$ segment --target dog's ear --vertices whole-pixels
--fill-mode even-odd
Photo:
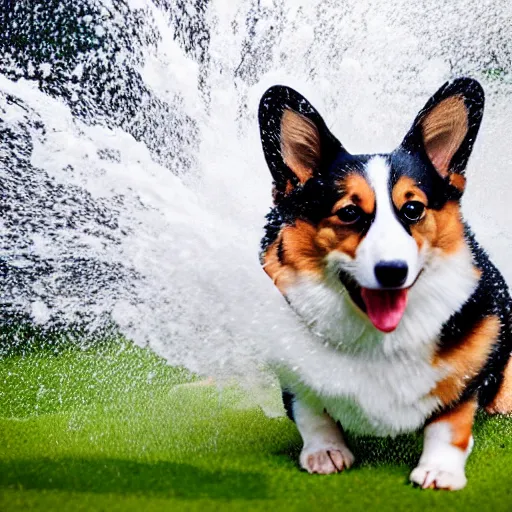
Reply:
[[[465,184],[464,172],[476,138],[482,119],[484,107],[484,91],[478,82],[469,78],[460,78],[444,84],[430,99],[417,116],[410,130],[402,143],[402,147],[409,152],[419,152],[427,158],[430,163],[440,176],[458,189],[462,194]]]
[[[274,181],[274,201],[278,201],[297,187],[303,185],[312,177],[326,171],[327,167],[340,152],[344,151],[340,143],[329,131],[320,115],[306,99],[291,88],[283,86],[273,86],[265,92],[260,102],[259,111],[260,134],[265,157]]]

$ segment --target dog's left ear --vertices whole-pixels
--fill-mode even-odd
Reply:
[[[484,92],[480,84],[475,80],[468,78],[461,78],[446,83],[434,94],[417,116],[412,127],[402,143],[402,148],[409,152],[420,152],[427,158],[440,176],[458,189],[462,194],[465,184],[464,172],[476,138],[482,119],[484,107]]]
[[[344,150],[338,140],[331,134],[321,116],[316,110],[304,97],[289,87],[277,85],[267,90],[260,101],[259,112],[260,135],[264,154],[274,181],[274,202],[277,203],[296,188],[304,185],[310,178],[320,175],[328,169],[330,163]]]

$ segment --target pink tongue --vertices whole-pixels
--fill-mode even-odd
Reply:
[[[361,288],[361,295],[366,306],[368,317],[376,328],[387,333],[395,330],[403,316],[407,303],[407,289],[397,290],[376,290]]]

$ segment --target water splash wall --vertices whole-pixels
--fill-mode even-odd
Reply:
[[[512,6],[508,0],[445,2],[299,0],[291,3],[275,0],[168,0],[52,0],[42,3],[4,1],[0,21],[0,179],[2,194],[0,228],[0,269],[3,318],[23,313],[40,325],[83,323],[93,333],[113,320],[127,337],[142,345],[148,344],[171,362],[205,374],[255,376],[269,345],[303,335],[300,326],[259,266],[258,251],[264,217],[270,205],[270,177],[261,152],[256,119],[258,100],[267,87],[279,82],[295,87],[311,100],[346,147],[353,152],[389,151],[398,144],[425,100],[447,79],[465,74],[480,79],[487,92],[487,110],[470,165],[464,209],[478,236],[512,283],[509,191],[512,186],[511,104],[512,92]]]

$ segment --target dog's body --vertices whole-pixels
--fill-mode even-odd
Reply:
[[[274,180],[274,201],[262,243],[262,262],[266,272],[320,342],[304,359],[305,347],[295,347],[301,358],[296,361],[293,353],[277,367],[286,409],[296,423],[304,441],[300,464],[310,472],[331,473],[349,467],[354,459],[337,424],[360,433],[387,435],[413,431],[425,426],[424,450],[418,466],[411,474],[411,480],[425,487],[460,489],[466,484],[464,466],[473,444],[471,432],[475,412],[479,406],[493,413],[512,413],[512,324],[511,301],[506,284],[461,218],[460,201],[465,185],[464,171],[481,121],[484,100],[481,86],[471,79],[460,79],[444,85],[426,104],[399,148],[387,155],[350,155],[334,137],[314,108],[294,90],[279,85],[268,90],[261,100],[259,118],[264,152]]]

